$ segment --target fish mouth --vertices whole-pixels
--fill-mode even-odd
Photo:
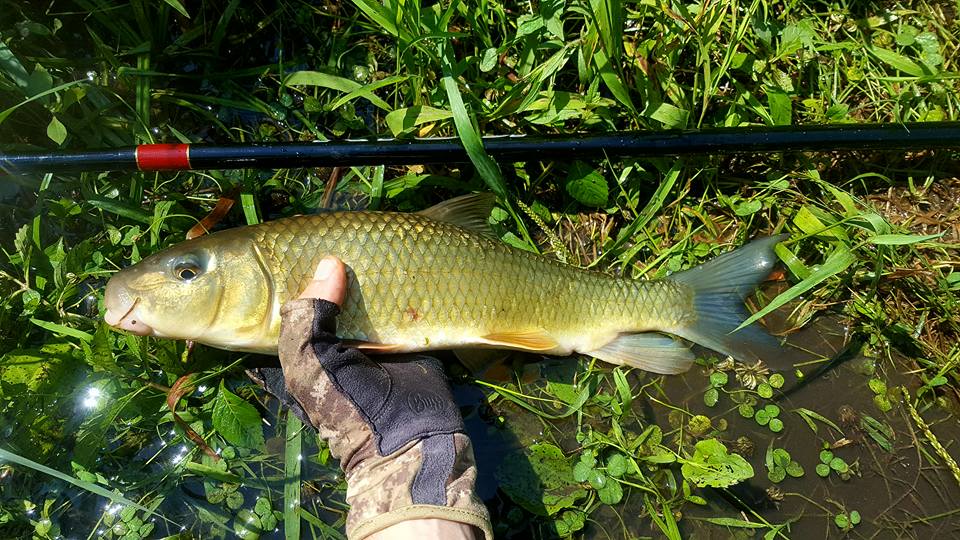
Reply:
[[[104,321],[109,325],[115,328],[121,329],[136,335],[143,336],[154,335],[154,329],[142,321],[136,314],[136,308],[140,301],[140,297],[135,298],[126,309],[111,305],[112,295],[108,294],[105,299],[106,311],[104,315]]]

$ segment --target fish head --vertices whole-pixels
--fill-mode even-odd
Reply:
[[[149,256],[132,266],[115,273],[108,282],[104,295],[105,321],[112,326],[135,334],[196,341],[225,349],[260,350],[259,344],[266,339],[274,317],[271,280],[255,243],[248,235],[236,234],[237,229],[204,236],[178,244]]]

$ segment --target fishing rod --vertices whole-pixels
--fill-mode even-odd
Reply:
[[[485,151],[499,162],[564,161],[581,159],[625,158],[695,154],[719,154],[812,151],[960,148],[960,122],[926,122],[899,124],[856,124],[730,128],[694,130],[637,131],[536,136],[489,136],[482,139]],[[101,171],[169,171],[254,168],[259,169],[377,165],[391,165],[470,162],[467,152],[458,138],[426,138],[305,142],[257,143],[227,145],[188,144],[147,144],[131,147],[86,151],[0,154],[0,171],[19,173]]]

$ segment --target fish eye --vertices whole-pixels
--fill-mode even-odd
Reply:
[[[202,268],[194,260],[184,260],[177,262],[173,269],[173,273],[176,277],[178,279],[182,281],[189,281],[194,279],[202,273]]]

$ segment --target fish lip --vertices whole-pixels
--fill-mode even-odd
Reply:
[[[116,318],[117,312],[108,307],[104,315],[104,321],[112,327],[124,330],[135,335],[144,336],[154,335],[155,332],[153,328],[135,317],[135,311],[140,301],[140,297],[136,297],[128,309]]]

